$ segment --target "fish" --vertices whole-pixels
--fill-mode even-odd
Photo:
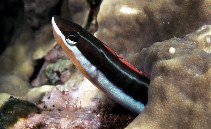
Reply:
[[[141,71],[130,63],[126,61],[113,50],[104,43],[98,39],[81,26],[75,23],[62,18],[58,16],[54,16],[51,21],[52,25],[53,34],[57,42],[67,54],[70,58],[78,70],[81,71],[84,76],[94,85],[104,92],[107,96],[127,109],[135,113],[139,114],[144,108],[147,103],[148,99],[148,90],[150,82],[150,75]]]

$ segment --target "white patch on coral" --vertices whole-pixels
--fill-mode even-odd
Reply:
[[[211,42],[211,35],[209,35],[205,37],[206,42],[210,44]]]
[[[169,53],[174,54],[175,54],[176,49],[174,47],[170,47],[169,52]]]
[[[77,90],[74,91],[76,92],[72,92],[72,96],[74,100],[77,100],[76,105],[78,105],[82,107],[89,107],[96,106],[96,102],[92,100],[96,97],[100,97],[97,95],[99,91],[89,80],[84,77],[83,81],[79,83],[81,84],[77,85]]]
[[[137,14],[138,12],[138,10],[134,8],[129,7],[125,5],[124,5],[120,8],[120,12],[126,14]]]

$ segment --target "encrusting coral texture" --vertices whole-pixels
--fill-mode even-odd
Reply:
[[[211,4],[210,0],[202,0],[204,1],[196,0],[135,0],[131,1],[123,0],[104,0],[101,5],[99,13],[97,18],[99,26],[98,30],[95,35],[101,40],[107,44],[112,48],[119,54],[120,54],[128,61],[133,64],[137,67],[141,69],[142,65],[141,61],[142,61],[140,50],[151,45],[156,42],[159,42],[170,39],[174,37],[182,38],[183,36],[188,34],[196,30],[203,25],[211,23],[211,17],[210,19],[211,12],[210,8]]]
[[[157,42],[147,49],[142,50],[145,60],[145,69],[151,73],[151,81],[149,91],[149,100],[147,105],[143,112],[126,128],[128,129],[132,129],[136,128],[141,129],[167,129],[171,128],[198,129],[207,129],[211,128],[210,120],[211,120],[211,61],[211,26],[205,25],[196,31],[188,35],[182,39],[175,38],[161,42]]]

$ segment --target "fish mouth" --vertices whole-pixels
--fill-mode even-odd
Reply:
[[[52,18],[52,22],[53,28],[60,36],[61,34],[65,36],[68,36],[69,32],[75,32],[73,31],[78,32],[79,32],[83,30],[81,26],[77,24],[62,18],[58,16],[53,16]]]

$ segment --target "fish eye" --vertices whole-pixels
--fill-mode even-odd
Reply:
[[[65,38],[66,42],[70,45],[73,45],[77,43],[79,39],[79,34],[77,32],[73,31],[72,32],[68,32],[66,39]]]

